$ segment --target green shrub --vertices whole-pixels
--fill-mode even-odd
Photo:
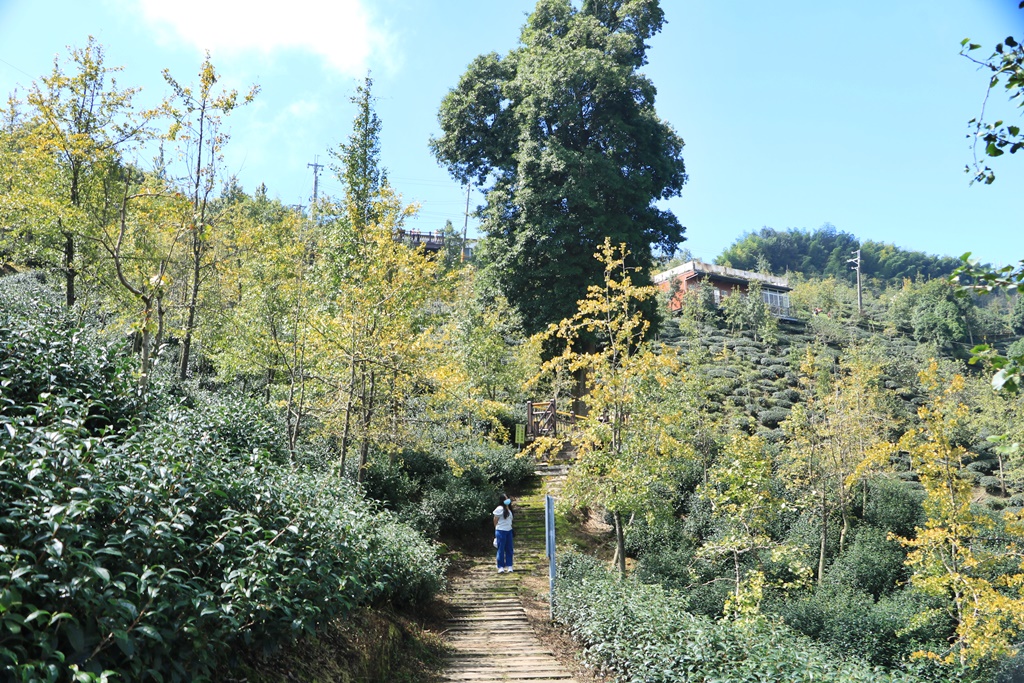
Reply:
[[[497,504],[498,492],[497,488],[492,486],[474,486],[463,478],[450,475],[445,487],[429,489],[425,492],[417,510],[416,524],[421,530],[432,536],[472,532],[485,528],[491,517],[491,512]]]
[[[270,649],[282,640],[315,631],[325,622],[372,602],[411,604],[424,600],[441,587],[444,568],[433,545],[390,513],[380,513],[346,480],[295,471],[281,459],[282,437],[260,407],[234,398],[150,396],[150,413],[133,418],[132,360],[52,310],[19,312],[14,307],[0,309],[0,347],[4,392],[0,410],[0,663],[3,681],[70,681],[73,666],[81,670],[75,680],[96,680],[106,669],[132,681],[182,681],[206,678],[241,645]],[[53,348],[24,369],[10,360],[45,343]],[[58,376],[71,383],[69,389],[50,379],[54,391],[36,391],[42,378]]]
[[[986,475],[990,474],[992,471],[998,467],[998,462],[993,460],[989,460],[978,460],[967,465],[966,469],[977,474]]]
[[[390,458],[385,456],[370,459],[364,471],[363,480],[363,489],[367,497],[376,500],[389,509],[394,510],[418,496],[422,486],[421,480],[414,478],[406,468],[404,458]]]
[[[673,518],[648,520],[642,515],[636,515],[625,528],[625,540],[627,556],[640,558],[651,552],[658,552],[683,545],[686,541],[680,522]]]
[[[932,641],[941,642],[944,634],[937,624],[917,624],[914,617],[928,607],[923,596],[915,592],[903,591],[882,598],[876,602],[871,595],[849,586],[829,584],[807,597],[772,603],[764,609],[782,617],[788,626],[841,653],[852,655],[879,665],[894,667],[909,659],[910,654]]]
[[[904,563],[906,555],[899,543],[887,539],[887,531],[872,527],[865,527],[858,530],[851,546],[836,559],[826,575],[827,582],[832,585],[845,586],[851,589],[862,591],[877,599],[883,595],[891,592],[907,579],[908,572]]]
[[[793,682],[808,681],[840,683],[897,681],[908,683],[925,679],[911,673],[873,666],[853,658],[840,657],[768,618],[737,622],[709,619],[686,612],[685,601],[677,593],[631,579],[621,580],[601,567],[594,559],[567,552],[560,560],[554,603],[555,616],[583,646],[584,655],[590,663],[615,675],[617,680],[650,683],[677,683],[700,681],[727,683],[781,681]]]
[[[775,407],[762,410],[757,412],[758,421],[764,426],[770,429],[774,429],[788,417],[790,411],[786,408],[782,407]]]
[[[867,502],[863,515],[866,522],[880,529],[908,538],[914,536],[916,527],[923,525],[925,517],[922,505],[924,494],[919,488],[913,488],[906,483],[886,477],[876,477],[869,482]],[[907,474],[910,481],[916,481],[917,475],[913,473],[900,473],[900,480]]]
[[[94,436],[105,430],[127,428],[142,410],[142,404],[134,390],[130,350],[124,341],[104,339],[88,328],[78,325],[74,315],[66,312],[52,291],[42,286],[37,278],[24,274],[3,278],[0,288],[0,382],[4,389],[0,397],[7,415],[32,415],[39,406],[73,402],[82,410],[83,426]],[[43,408],[43,416],[35,418],[38,425],[47,416],[56,417]]]
[[[502,488],[516,486],[534,474],[534,461],[532,457],[520,457],[512,446],[497,444],[485,438],[478,438],[426,451],[406,450],[393,457],[381,455],[372,458],[366,470],[363,483],[366,494],[390,509],[414,511],[413,520],[417,528],[430,535],[445,535],[474,531],[490,516]]]
[[[486,480],[494,484],[497,488],[516,487],[532,476],[535,468],[535,462],[532,456],[519,455],[513,446],[497,444],[491,441],[480,439],[465,444],[458,448],[453,448],[450,455],[459,467],[482,474]]]
[[[983,486],[988,494],[995,495],[1000,494],[1003,488],[1003,481],[997,476],[983,476],[978,479],[978,485]]]

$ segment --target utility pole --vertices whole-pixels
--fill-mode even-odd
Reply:
[[[851,267],[856,271],[857,277],[857,289],[858,311],[858,316],[863,317],[862,295],[861,276],[861,250],[858,249],[853,252],[853,258],[849,259],[848,263],[855,264]]]
[[[320,169],[324,166],[318,163],[318,155],[315,155],[313,163],[307,163],[307,167],[313,168],[314,177],[312,201],[312,204],[315,205],[318,198],[318,181]]]
[[[468,228],[468,219],[469,211],[470,193],[472,184],[471,180],[467,185],[466,207],[464,219],[464,228],[462,238],[462,244],[460,262],[464,264],[466,257],[466,244]]]

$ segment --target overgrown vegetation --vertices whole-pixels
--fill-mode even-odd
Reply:
[[[602,603],[582,617],[571,616],[581,598],[574,592],[566,602],[568,624],[593,652],[625,680],[648,676],[645,661],[631,663],[629,654],[679,650],[670,632],[688,627],[673,621],[680,611],[710,619],[707,627],[737,636],[752,622],[776,634],[781,625],[814,639],[827,657],[851,658],[851,670],[883,667],[887,674],[828,671],[826,681],[905,673],[948,680],[992,681],[1013,675],[1021,600],[1017,592],[1022,501],[1012,443],[1019,442],[1021,400],[1009,394],[993,394],[986,376],[969,372],[967,335],[981,333],[1011,340],[1015,299],[959,297],[946,280],[926,280],[868,290],[864,315],[859,315],[849,286],[835,280],[800,279],[792,296],[802,321],[780,323],[769,337],[744,315],[734,319],[695,292],[687,294],[681,316],[662,328],[661,343],[673,346],[682,366],[657,376],[681,407],[676,418],[682,443],[661,464],[659,494],[669,505],[657,505],[634,483],[620,483],[625,501],[616,511],[625,520],[625,551],[637,561],[634,579],[672,593],[671,605],[643,595],[660,606],[636,619],[639,626],[591,634],[586,624],[602,622]],[[587,488],[572,481],[598,481],[613,469],[591,472],[585,468],[570,473],[569,495]],[[602,596],[612,602],[607,619],[642,608]],[[653,669],[673,681],[683,667],[660,661]],[[730,662],[745,662],[747,656],[735,653]],[[622,595],[644,590],[631,585]],[[596,373],[590,381],[610,382]],[[637,632],[650,640],[634,642]]]
[[[658,0],[624,2],[540,0],[515,52],[478,58],[445,101],[434,151],[459,180],[496,180],[487,193],[482,276],[454,252],[454,239],[436,256],[402,242],[405,221],[412,214],[380,165],[380,129],[369,78],[356,90],[353,132],[334,154],[344,193],[296,210],[219,174],[223,117],[250,98],[214,87],[219,77],[207,58],[194,86],[167,77],[176,97],[147,110],[114,83],[101,46],[91,39],[33,87],[26,102],[9,99],[0,128],[0,588],[0,668],[18,681],[222,680],[275,654],[334,644],[352,669],[295,667],[306,676],[370,674],[359,639],[338,623],[354,619],[385,642],[386,659],[401,640],[392,610],[420,609],[444,584],[437,544],[484,528],[497,491],[528,479],[533,464],[510,444],[524,399],[553,396],[579,410],[567,435],[533,443],[535,453],[573,452],[577,459],[564,490],[569,503],[606,516],[615,529],[616,577],[583,556],[566,556],[555,595],[557,615],[582,644],[590,661],[623,681],[1010,681],[1024,669],[1024,571],[1019,550],[1024,540],[1024,400],[1017,393],[1024,356],[1023,269],[960,267],[968,292],[945,278],[959,262],[855,238],[828,225],[814,232],[762,230],[742,237],[716,261],[749,270],[790,274],[790,319],[776,320],[756,286],[717,305],[709,286],[687,293],[681,315],[651,329],[658,305],[647,282],[651,242],[673,247],[683,230],[654,200],[679,194],[685,179],[680,138],[654,114],[654,90],[639,70],[664,19]],[[1019,91],[1020,46],[1008,39],[986,63],[994,80]],[[1019,130],[995,122],[976,126],[990,156],[1019,147]],[[860,249],[864,291],[856,291],[847,258]],[[144,169],[135,158],[158,142],[159,161]],[[967,358],[994,365],[993,381]]]
[[[414,605],[428,599],[443,583],[443,564],[428,541],[392,516],[375,509],[349,481],[333,476],[291,469],[279,426],[263,406],[240,397],[153,388],[145,401],[133,388],[138,366],[124,343],[101,343],[92,328],[77,325],[34,279],[22,277],[0,280],[0,376],[4,389],[0,417],[5,436],[0,442],[0,482],[6,502],[0,525],[3,609],[0,642],[4,670],[17,681],[62,680],[67,666],[83,681],[110,671],[130,680],[191,680],[208,676],[228,662],[235,647],[273,649],[279,641],[308,633],[364,604]]]
[[[584,655],[590,663],[617,676],[619,680],[639,680],[661,683],[719,680],[723,683],[744,683],[756,681],[825,681],[830,683],[939,681],[952,679],[890,670],[837,656],[780,624],[761,619],[722,621],[691,613],[688,601],[677,592],[631,579],[619,580],[586,556],[569,554],[560,560],[555,614],[584,645]]]

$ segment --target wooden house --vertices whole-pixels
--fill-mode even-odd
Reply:
[[[751,282],[760,282],[762,297],[776,317],[787,319],[791,318],[790,306],[788,293],[791,289],[786,278],[700,262],[693,260],[654,275],[652,279],[655,285],[669,297],[669,309],[675,312],[682,308],[686,292],[699,288],[702,282],[707,282],[713,289],[715,303],[719,305],[725,297],[735,294],[745,294]]]

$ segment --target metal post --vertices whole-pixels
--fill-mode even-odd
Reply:
[[[546,553],[549,564],[549,605],[550,619],[554,622],[553,611],[553,605],[555,585],[556,569],[555,546],[555,518],[554,511],[555,503],[554,498],[550,495],[545,495]]]

